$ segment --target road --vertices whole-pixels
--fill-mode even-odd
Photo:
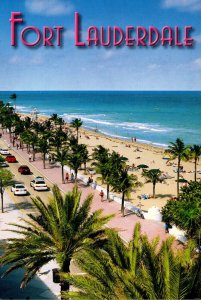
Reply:
[[[14,177],[14,181],[19,183],[23,183],[27,189],[29,193],[29,195],[25,196],[14,196],[14,195],[11,191],[10,186],[6,189],[9,194],[17,205],[19,209],[24,209],[29,210],[26,212],[31,212],[32,205],[31,197],[35,197],[37,196],[41,197],[45,204],[46,202],[47,204],[49,196],[52,196],[51,189],[49,190],[51,191],[41,191],[39,192],[34,190],[30,185],[31,180],[35,177],[37,176],[41,176],[41,173],[37,170],[30,164],[25,161],[19,154],[15,152],[12,149],[8,151],[17,158],[17,163],[8,163],[9,167],[5,169],[9,170],[13,173]],[[22,165],[26,165],[24,164],[28,165],[31,171],[31,175],[21,175],[18,171],[19,166]],[[2,139],[0,139],[0,148],[8,148],[6,142]],[[46,179],[44,180],[50,189],[52,187],[52,183]]]

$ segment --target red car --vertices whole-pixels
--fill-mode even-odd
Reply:
[[[16,163],[17,161],[15,157],[16,156],[10,155],[9,155],[4,159],[9,163]]]
[[[18,168],[18,172],[24,175],[32,174],[31,173],[31,172],[28,166],[24,165],[23,165]]]

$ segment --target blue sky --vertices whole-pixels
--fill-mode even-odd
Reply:
[[[2,0],[0,4],[0,62],[1,66],[0,79],[0,90],[16,91],[21,90],[201,90],[201,0],[90,0],[86,1],[80,0]],[[107,49],[96,47],[81,49],[74,46],[74,16],[75,10],[82,15],[83,34],[90,25],[99,26],[119,26],[123,28],[128,25],[135,26],[140,25],[145,27],[154,26],[160,28],[166,25],[182,27],[186,25],[192,25],[194,29],[193,36],[196,40],[195,47],[188,49],[182,49],[162,47],[143,49],[129,49],[125,46],[118,49],[114,47]],[[65,27],[63,47],[46,48],[42,46],[34,49],[26,47],[19,42],[18,47],[14,48],[10,46],[10,25],[9,21],[10,13],[18,10],[23,13],[26,22],[24,26],[19,25],[18,30],[29,25],[33,25],[41,29],[46,25],[50,26],[61,25]]]

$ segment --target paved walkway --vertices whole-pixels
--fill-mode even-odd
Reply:
[[[149,220],[144,220],[131,213],[130,211],[126,211],[127,215],[123,218],[120,211],[120,205],[113,201],[109,202],[106,200],[102,202],[100,200],[99,192],[87,186],[81,182],[79,182],[78,185],[82,190],[82,199],[84,199],[89,193],[93,193],[94,196],[92,206],[92,211],[99,209],[103,209],[103,213],[106,215],[111,214],[115,214],[115,216],[108,224],[110,227],[119,228],[121,237],[126,241],[129,241],[132,237],[134,225],[138,222],[141,224],[142,233],[146,233],[150,239],[152,239],[157,236],[160,236],[160,239],[163,240],[167,238],[168,234],[165,234],[163,223],[155,221]],[[44,175],[47,179],[53,183],[58,185],[60,189],[64,191],[64,192],[71,191],[73,187],[73,183],[61,184],[61,168],[51,166],[47,161],[46,165],[47,165],[46,169],[43,169],[43,164],[40,154],[36,154],[36,161],[30,163],[34,167]],[[28,158],[28,154],[26,150],[18,149],[17,151],[16,147],[11,147],[12,150],[22,156],[26,162],[27,165],[29,165]],[[8,134],[3,134],[2,138],[7,144],[10,143]]]

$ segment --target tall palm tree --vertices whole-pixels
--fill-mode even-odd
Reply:
[[[92,155],[94,160],[103,164],[108,162],[109,153],[109,149],[106,148],[101,145],[100,145],[93,150],[93,155]]]
[[[113,187],[113,191],[120,193],[122,193],[122,199],[121,208],[122,216],[124,216],[124,206],[125,198],[126,194],[128,197],[129,195],[133,190],[133,189],[138,187],[142,185],[138,180],[137,176],[133,175],[134,174],[129,175],[127,170],[126,168],[122,168],[120,171],[113,175],[112,179],[111,180],[111,184]]]
[[[77,146],[77,150],[82,153],[82,157],[84,166],[84,170],[86,174],[87,162],[91,161],[90,160],[90,156],[87,148],[87,145],[83,144],[78,144]]]
[[[180,171],[181,161],[183,160],[187,160],[188,158],[187,147],[181,139],[177,138],[175,142],[171,142],[168,148],[167,152],[170,153],[171,157],[171,159],[176,159],[177,157],[177,197],[179,197],[179,185]]]
[[[14,102],[14,110],[16,113],[16,103],[17,97],[16,93],[12,93],[14,94],[11,94],[9,98],[13,100]]]
[[[60,129],[57,129],[54,133],[53,131],[50,141],[50,143],[54,149],[55,147],[57,152],[61,147],[66,145],[67,143],[68,136],[63,130],[59,128]]]
[[[195,172],[194,176],[194,180],[197,181],[197,164],[200,158],[201,154],[201,146],[199,145],[194,145],[190,147],[190,157],[194,159]]]
[[[42,153],[43,165],[44,170],[46,167],[45,161],[46,157],[46,154],[48,154],[50,147],[48,139],[48,137],[44,135],[43,136],[39,138],[38,143],[38,151]]]
[[[77,178],[78,170],[84,162],[82,154],[82,152],[78,151],[73,151],[75,150],[71,151],[70,150],[68,157],[67,163],[70,168],[74,170],[75,174],[75,181],[77,181]]]
[[[28,283],[40,269],[44,265],[52,260],[56,260],[61,272],[70,273],[70,264],[74,254],[89,247],[95,248],[103,244],[106,238],[106,231],[103,227],[113,216],[102,216],[102,211],[100,210],[90,213],[93,196],[89,194],[82,204],[80,202],[81,194],[76,187],[70,192],[63,197],[57,186],[53,186],[53,196],[46,205],[39,196],[32,199],[37,214],[29,214],[29,219],[24,218],[23,223],[13,224],[14,228],[12,231],[17,233],[20,237],[8,240],[4,247],[4,253],[0,258],[1,265],[8,265],[8,270],[3,274],[5,275],[21,267],[25,268],[25,272],[21,284],[21,288],[25,287]],[[69,283],[61,279],[61,291],[69,291]]]
[[[108,241],[103,247],[103,249],[92,249],[80,252],[75,258],[77,264],[84,273],[84,275],[62,275],[78,290],[75,292],[64,293],[65,296],[73,299],[98,299],[96,300],[109,299],[115,300],[122,299],[163,299],[172,300],[188,298],[196,284],[196,278],[199,273],[199,265],[200,261],[195,257],[193,249],[193,243],[189,242],[185,249],[177,251],[173,250],[173,238],[169,238],[159,246],[159,239],[157,238],[149,242],[148,237],[141,234],[139,222],[135,227],[132,240],[126,245],[116,232],[108,231]]]
[[[82,119],[76,118],[72,120],[70,124],[71,124],[71,127],[75,128],[77,133],[77,141],[78,143],[79,135],[79,129],[83,124],[84,123],[80,120]]]
[[[68,148],[64,148],[60,150],[57,150],[55,157],[55,160],[61,164],[62,176],[62,183],[66,182],[64,180],[64,168],[65,164],[67,164],[69,154],[69,150]]]
[[[147,182],[151,182],[153,185],[153,198],[155,198],[155,190],[156,184],[157,182],[161,182],[161,178],[160,178],[162,173],[161,172],[159,169],[154,169],[146,170],[144,169],[142,173],[142,176],[146,178],[147,180]]]

